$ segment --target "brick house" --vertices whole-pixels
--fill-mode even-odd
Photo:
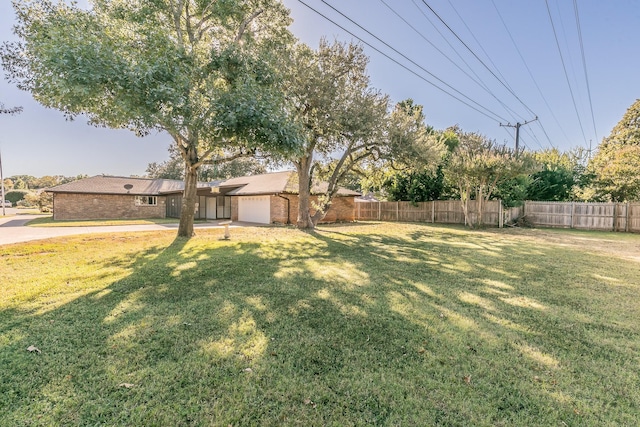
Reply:
[[[177,180],[134,178],[103,176],[95,176],[47,189],[53,196],[54,220],[160,218],[180,216],[184,183]],[[266,174],[234,178],[227,180],[198,184],[198,198],[196,208],[196,219],[220,219],[267,224],[276,223],[294,223],[297,217],[298,201],[296,172],[285,171]],[[359,193],[341,188],[323,222],[353,221],[355,212],[355,198]],[[312,193],[321,194],[326,185],[313,186]]]

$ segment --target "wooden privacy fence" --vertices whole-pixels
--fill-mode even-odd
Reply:
[[[403,221],[414,222],[446,223],[455,224],[465,224],[465,218],[460,200],[445,200],[413,203],[408,201],[390,202],[357,202],[355,215],[357,220]],[[483,224],[503,227],[503,212],[501,200],[484,202]],[[470,201],[468,209],[470,219],[475,223],[478,216],[477,201]]]
[[[524,207],[524,214],[527,221],[535,226],[570,228],[590,230],[618,231],[629,232],[640,232],[640,202],[630,203],[590,203],[568,202],[540,202],[526,201]]]
[[[630,203],[589,203],[567,202],[540,202],[526,201],[522,207],[504,209],[500,200],[484,202],[483,224],[502,227],[504,223],[512,222],[524,215],[528,223],[533,226],[570,228],[590,230],[633,232],[640,232],[640,202]],[[395,202],[357,202],[355,215],[357,220],[397,221],[464,224],[465,220],[461,202],[457,200],[445,200],[414,203],[405,201]],[[475,224],[478,214],[477,201],[469,201],[469,217]]]

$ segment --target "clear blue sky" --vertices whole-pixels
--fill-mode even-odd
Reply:
[[[424,106],[428,123],[439,130],[458,123],[465,131],[478,131],[501,142],[513,143],[513,129],[500,127],[500,122],[514,124],[538,116],[540,120],[521,128],[521,143],[533,150],[554,146],[564,150],[593,143],[594,148],[620,119],[626,110],[640,95],[640,47],[640,4],[635,0],[577,0],[594,120],[592,118],[572,0],[548,0],[567,71],[565,76],[545,0],[326,0],[302,0],[401,64],[397,64],[366,44],[365,51],[370,57],[369,71],[372,85],[396,101],[410,97]],[[25,112],[15,116],[0,116],[0,141],[5,177],[16,174],[43,175],[111,174],[120,175],[143,174],[148,162],[165,160],[170,139],[161,134],[138,138],[128,131],[93,128],[80,119],[68,123],[60,112],[42,108],[26,93],[19,91],[3,80],[0,84],[0,100],[8,106],[22,105]],[[294,20],[291,30],[303,42],[315,47],[322,36],[348,42],[356,39],[305,6],[298,0],[284,0]],[[8,0],[0,3],[0,40],[12,40],[13,11]],[[471,50],[467,50],[428,8],[427,3]],[[433,87],[426,79],[485,113],[481,113]],[[369,34],[326,5],[331,5],[366,29]],[[575,100],[575,108],[567,82],[568,77]]]

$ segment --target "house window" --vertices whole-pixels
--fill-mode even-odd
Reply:
[[[135,199],[135,205],[138,206],[157,206],[157,196],[136,196]]]

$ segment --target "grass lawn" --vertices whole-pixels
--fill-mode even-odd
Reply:
[[[223,230],[202,230],[192,240],[174,239],[175,231],[116,235],[89,235],[0,247],[0,425],[279,426],[423,425],[480,426],[574,426],[639,425],[640,413],[640,235],[551,230],[499,230],[469,231],[461,228],[415,224],[373,223],[322,227],[314,234],[287,228],[247,228],[233,230],[232,241],[220,240]]]

